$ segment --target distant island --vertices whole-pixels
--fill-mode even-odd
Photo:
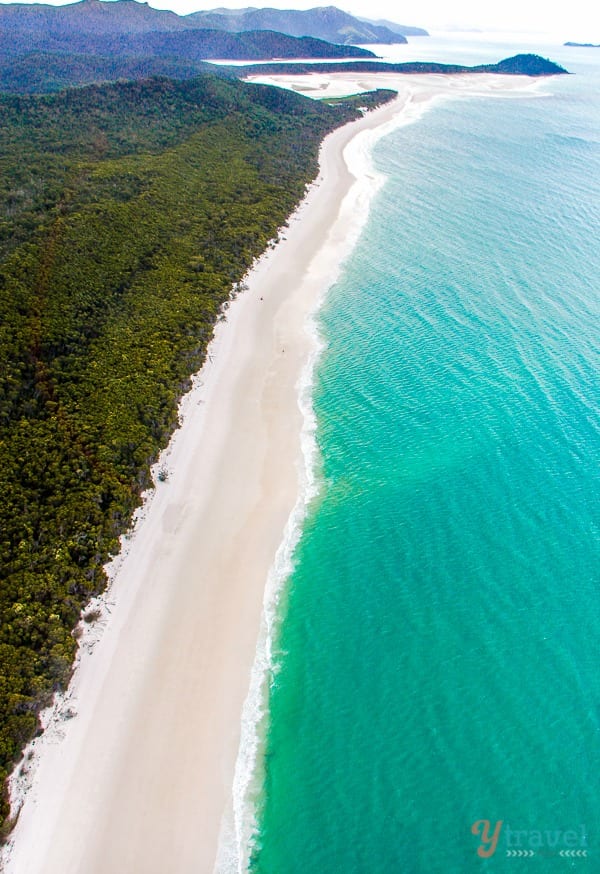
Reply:
[[[571,47],[577,47],[596,48],[600,48],[600,44],[586,43],[573,42],[569,41],[564,43],[564,46]]]
[[[472,66],[426,62],[389,63],[378,61],[364,61],[341,63],[275,63],[250,65],[236,68],[237,74],[244,77],[259,75],[322,73],[349,72],[418,74],[425,73],[459,74],[468,73],[485,73],[536,76],[547,76],[569,73],[566,69],[555,63],[536,54],[518,54],[494,64],[487,64]]]

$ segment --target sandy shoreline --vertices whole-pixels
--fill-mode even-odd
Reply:
[[[284,239],[251,271],[247,290],[233,302],[209,350],[210,357],[182,406],[183,423],[160,462],[169,472],[142,511],[124,555],[115,564],[100,623],[87,632],[89,638],[65,701],[60,703],[46,735],[34,743],[29,787],[14,835],[5,853],[6,874],[213,874],[220,834],[229,835],[233,830],[232,793],[239,746],[242,709],[248,694],[260,629],[266,581],[294,514],[301,513],[306,476],[302,439],[304,421],[297,390],[316,346],[307,329],[307,320],[353,246],[380,181],[369,166],[371,141],[396,125],[418,117],[431,100],[446,96],[532,91],[532,80],[501,76],[412,76],[335,74],[308,82],[309,89],[357,91],[362,88],[393,87],[401,92],[397,101],[330,135],[322,148],[320,179],[283,234]],[[237,862],[221,850],[219,874]],[[67,709],[77,715],[64,720]]]

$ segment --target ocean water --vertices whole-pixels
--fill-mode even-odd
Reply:
[[[436,104],[416,124],[396,130],[376,144],[373,160],[387,181],[376,197],[364,232],[318,316],[324,348],[316,370],[313,401],[317,424],[319,494],[311,504],[281,604],[258,811],[259,830],[251,865],[253,874],[446,874],[526,872],[600,871],[600,301],[600,53],[561,49],[546,52],[578,73],[543,85],[544,97],[481,98]]]

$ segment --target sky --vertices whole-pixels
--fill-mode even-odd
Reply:
[[[600,42],[600,0],[495,0],[413,0],[343,0],[243,0],[150,0],[150,5],[161,9],[171,9],[181,14],[223,6],[238,8],[252,5],[289,9],[307,9],[317,6],[334,5],[354,15],[372,18],[386,18],[401,24],[422,26],[430,30],[456,29],[461,31],[470,29],[518,31],[555,34],[562,40],[572,39],[582,41]],[[44,0],[57,5],[73,0]]]

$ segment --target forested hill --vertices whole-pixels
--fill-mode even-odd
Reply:
[[[175,58],[158,58],[85,55],[58,52],[52,53],[32,52],[3,58],[0,53],[0,92],[7,94],[41,94],[55,92],[71,86],[87,85],[120,80],[139,81],[158,76],[184,80],[195,77],[202,73],[211,72],[224,77],[232,78],[236,75],[207,62],[183,60]]]
[[[53,96],[0,97],[0,635],[0,780],[37,729],[37,712],[68,679],[76,646],[72,631],[88,598],[105,586],[103,564],[118,548],[118,536],[126,529],[143,489],[150,484],[149,467],[177,423],[177,400],[202,361],[216,319],[234,287],[287,218],[317,170],[318,145],[325,133],[360,114],[351,101],[330,107],[283,90],[206,76],[183,82],[159,79],[65,90]],[[373,104],[393,97],[393,92],[379,92],[359,102]]]
[[[327,74],[344,72],[417,74],[428,73],[455,74],[474,73],[488,73],[514,75],[543,76],[562,74],[569,72],[558,64],[534,54],[520,54],[493,64],[470,66],[432,62],[419,62],[389,63],[378,61],[355,61],[336,63],[319,62],[308,64],[300,62],[296,63],[271,63],[240,66],[230,70],[242,78],[257,75],[323,73]]]
[[[186,79],[207,71],[205,59],[238,59],[245,60],[283,58],[375,58],[373,52],[354,46],[337,46],[309,37],[298,38],[266,31],[239,33],[195,29],[182,32],[157,32],[126,34],[119,33],[105,34],[75,33],[70,36],[41,31],[9,33],[0,24],[0,90],[9,93],[38,93],[51,92],[67,86],[125,79],[141,79],[156,75],[163,75]]]
[[[161,58],[176,58],[180,60],[228,59],[243,60],[282,58],[376,58],[375,54],[369,50],[352,45],[334,45],[323,40],[310,37],[295,37],[271,31],[260,30],[236,33],[200,28],[181,32],[166,31],[126,34],[103,34],[77,33],[69,35],[47,33],[43,31],[10,33],[0,25],[0,32],[7,37],[0,46],[0,56],[9,57],[26,52],[67,53],[85,55]]]

